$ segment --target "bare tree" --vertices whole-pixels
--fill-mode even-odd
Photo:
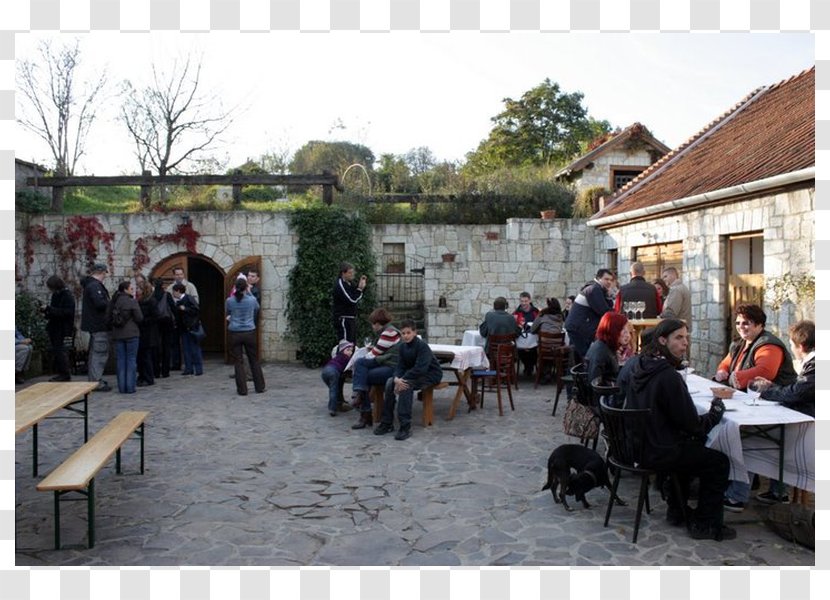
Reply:
[[[232,122],[231,111],[223,110],[221,100],[216,93],[200,94],[201,60],[194,65],[189,54],[183,61],[174,61],[169,71],[162,71],[153,64],[153,82],[139,90],[129,81],[123,83],[123,101],[121,117],[134,141],[136,156],[143,170],[150,166],[156,170],[159,176],[177,172],[188,172],[206,158],[206,151],[213,147]]]
[[[73,175],[79,159],[83,156],[88,135],[95,118],[107,80],[106,70],[102,71],[96,80],[77,82],[78,72],[81,61],[80,43],[76,39],[73,44],[54,49],[50,41],[43,41],[38,45],[38,58],[21,60],[17,63],[16,82],[21,98],[18,122],[44,140],[48,145],[53,156],[55,174],[61,176]],[[62,195],[54,196],[52,210],[62,211]]]

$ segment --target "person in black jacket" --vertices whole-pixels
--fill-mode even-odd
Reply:
[[[708,413],[699,415],[678,369],[688,346],[688,332],[684,322],[674,319],[665,319],[657,326],[651,343],[636,359],[626,401],[626,408],[649,408],[650,414],[644,431],[645,441],[644,467],[670,474],[678,479],[684,498],[677,498],[673,490],[669,495],[667,517],[672,524],[682,524],[685,500],[688,495],[689,479],[699,477],[698,505],[687,524],[691,537],[696,539],[732,540],[736,535],[735,530],[723,524],[723,495],[728,483],[729,461],[725,454],[704,446],[705,436],[721,419],[725,409],[722,400],[714,398]]]
[[[83,288],[81,330],[89,333],[88,374],[88,381],[99,381],[96,391],[110,391],[111,387],[103,378],[104,371],[109,355],[109,335],[105,317],[110,298],[109,293],[103,283],[108,271],[107,267],[102,263],[95,263],[90,270],[90,275],[81,281]]]
[[[602,315],[612,310],[613,302],[609,296],[609,291],[614,282],[614,274],[608,269],[602,268],[597,271],[595,280],[586,284],[576,297],[564,324],[577,361],[582,361],[594,337]]]
[[[159,313],[158,302],[155,297],[153,287],[146,279],[137,284],[136,293],[139,307],[142,313],[143,318],[139,326],[140,333],[137,360],[137,386],[141,387],[155,384],[154,365],[158,362],[159,338]]]
[[[356,343],[356,326],[357,306],[363,295],[363,291],[368,283],[365,275],[361,276],[357,284],[353,283],[355,275],[354,265],[344,261],[340,266],[340,273],[332,292],[333,326],[337,340],[346,340]]]
[[[397,396],[399,429],[395,436],[395,440],[405,440],[411,436],[411,418],[413,393],[417,390],[437,384],[441,381],[443,373],[438,361],[427,343],[418,337],[415,323],[411,320],[403,320],[400,325],[402,341],[399,345],[399,354],[395,374],[386,381],[383,413],[380,424],[374,429],[374,435],[382,435],[393,431],[393,422]]]
[[[71,381],[70,367],[66,348],[64,344],[64,338],[72,336],[74,331],[75,307],[75,299],[60,277],[54,275],[48,278],[46,285],[52,294],[49,306],[45,307],[45,314],[48,319],[46,329],[50,342],[50,348],[53,358],[53,369],[56,374],[49,381]]]
[[[172,288],[172,295],[175,302],[175,311],[177,327],[181,332],[185,366],[181,375],[192,375],[201,376],[203,372],[203,363],[200,342],[193,333],[193,329],[197,327],[200,322],[199,317],[199,304],[187,294],[185,285],[181,283],[175,283]]]

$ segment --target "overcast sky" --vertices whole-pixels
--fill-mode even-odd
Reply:
[[[376,35],[351,32],[316,34],[295,32],[182,34],[157,32],[129,34],[94,32],[80,36],[86,66],[96,72],[105,67],[113,84],[129,78],[138,86],[149,78],[151,64],[164,65],[190,52],[203,55],[203,86],[220,94],[226,107],[238,106],[236,119],[217,155],[229,158],[229,167],[267,151],[287,148],[292,152],[309,140],[344,140],[366,144],[375,154],[403,152],[427,145],[439,159],[460,160],[486,137],[505,97],[515,98],[550,77],[566,92],[581,91],[589,114],[623,128],[638,120],[669,147],[676,147],[754,89],[790,77],[814,65],[814,40],[811,34],[644,34],[438,33],[396,32]],[[118,98],[112,97],[95,126],[78,174],[119,174],[138,170],[126,131],[116,119]],[[52,166],[46,146],[31,134],[21,131],[16,146],[17,157]],[[32,57],[39,35],[17,34],[16,58]]]

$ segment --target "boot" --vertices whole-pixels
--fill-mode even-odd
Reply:
[[[357,430],[366,428],[372,426],[373,422],[372,413],[370,412],[361,412],[360,415],[359,421],[352,425],[350,429]]]
[[[360,408],[363,403],[365,392],[359,390],[352,393],[350,404],[355,408]]]

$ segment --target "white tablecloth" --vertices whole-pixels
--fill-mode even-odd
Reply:
[[[485,347],[486,339],[481,336],[478,330],[465,330],[463,335],[462,346],[478,346]],[[538,346],[538,335],[529,333],[525,334],[519,335],[516,341],[518,349],[530,349]]]
[[[815,490],[815,420],[807,415],[776,404],[765,404],[753,407],[744,403],[750,399],[746,393],[736,391],[732,399],[723,401],[727,409],[722,420],[709,434],[707,446],[725,453],[730,459],[730,479],[748,482],[748,471],[777,479],[779,474],[779,454],[777,449],[746,451],[755,448],[768,448],[771,442],[756,437],[742,438],[740,428],[756,425],[785,425],[784,464],[784,479],[786,483],[811,492]],[[713,397],[710,388],[724,385],[691,373],[687,378],[687,386],[694,402],[701,414],[708,411]]]
[[[454,358],[450,366],[454,369],[463,371],[470,368],[477,369],[485,369],[489,368],[489,361],[484,351],[483,347],[475,345],[464,345],[458,346],[454,345],[434,344],[428,344],[433,352],[452,353]]]

